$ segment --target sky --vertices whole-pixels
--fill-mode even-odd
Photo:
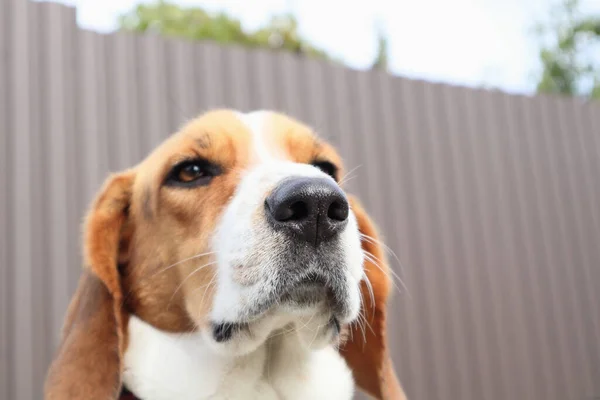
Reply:
[[[535,74],[540,70],[537,58],[539,42],[532,30],[535,23],[547,19],[554,0],[352,0],[188,0],[171,0],[177,4],[198,6],[213,11],[224,11],[239,18],[245,27],[252,29],[266,23],[273,14],[292,12],[298,17],[301,34],[313,44],[324,49],[354,68],[361,69],[370,66],[376,54],[376,24],[380,24],[389,37],[389,60],[391,73],[407,77],[467,86],[488,86],[514,93],[531,93],[535,87]],[[104,32],[114,30],[117,17],[137,4],[140,0],[57,0],[63,3],[76,6],[78,23],[83,28]],[[583,10],[600,14],[600,0],[582,0]]]

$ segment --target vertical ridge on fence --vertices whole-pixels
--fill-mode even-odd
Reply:
[[[168,57],[168,61],[167,65],[170,69],[168,75],[170,82],[168,82],[169,96],[167,97],[168,101],[171,106],[169,128],[173,131],[187,121],[192,118],[199,112],[196,98],[197,84],[201,80],[197,79],[196,66],[194,55],[195,46],[191,43],[179,41],[172,41],[168,47],[171,51]]]
[[[0,197],[0,398],[9,400],[12,383],[11,328],[10,322],[12,303],[12,293],[10,289],[12,282],[12,262],[11,258],[12,244],[9,235],[11,224],[11,215],[12,210],[9,193],[13,192],[10,183],[12,171],[12,161],[11,157],[12,137],[9,133],[10,127],[9,115],[11,102],[10,91],[11,71],[9,63],[10,45],[10,26],[9,19],[11,15],[11,3],[6,0],[0,0],[0,6],[4,11],[0,16],[0,187],[5,189]]]
[[[550,264],[554,269],[549,276],[555,277],[553,290],[556,295],[557,324],[554,329],[560,331],[554,342],[557,346],[560,363],[556,366],[561,369],[561,373],[555,377],[563,383],[560,388],[563,398],[570,398],[569,385],[572,362],[570,356],[568,338],[571,324],[568,320],[570,313],[567,302],[569,298],[562,292],[566,285],[564,277],[565,268],[572,264],[566,260],[568,252],[566,248],[567,238],[564,227],[564,217],[562,211],[564,207],[560,199],[560,191],[557,180],[558,168],[556,164],[557,157],[553,153],[556,146],[554,129],[556,122],[552,117],[554,113],[550,109],[550,103],[548,98],[542,97],[539,101],[539,107],[541,111],[542,122],[545,134],[540,139],[539,143],[544,147],[542,152],[548,188],[546,193],[549,210],[544,221],[548,224],[544,231],[550,235],[550,246],[554,263]]]
[[[408,319],[408,303],[411,299],[411,291],[407,279],[407,259],[399,244],[405,243],[409,235],[404,225],[405,215],[401,212],[407,209],[407,195],[402,188],[406,171],[402,167],[405,151],[401,145],[403,134],[401,127],[403,122],[397,111],[401,105],[395,96],[394,79],[388,75],[383,73],[378,75],[379,79],[378,85],[381,92],[381,101],[383,148],[382,155],[386,161],[382,180],[389,190],[384,199],[384,205],[389,215],[396,215],[396,218],[389,218],[388,225],[392,229],[387,231],[387,236],[383,239],[388,247],[387,256],[390,266],[397,276],[394,279],[393,290],[389,308],[397,311],[394,318],[390,320],[389,332],[394,332],[394,340],[390,340],[389,344],[393,354],[402,354],[402,362],[396,362],[397,371],[407,382],[411,381],[410,352],[411,339],[408,330],[404,328]]]
[[[31,309],[29,317],[31,321],[30,344],[32,356],[32,373],[30,379],[31,389],[28,390],[33,398],[40,398],[42,393],[37,382],[43,382],[46,362],[45,357],[45,322],[47,314],[46,299],[50,293],[47,283],[50,271],[42,267],[47,260],[49,249],[48,243],[45,239],[48,235],[48,226],[45,196],[35,195],[33,191],[35,187],[43,194],[47,190],[48,153],[44,151],[49,139],[44,134],[44,114],[47,104],[43,99],[47,89],[44,77],[44,70],[35,66],[46,65],[46,55],[44,46],[42,41],[44,37],[46,8],[50,4],[43,4],[38,8],[29,3],[28,19],[30,39],[28,67],[29,73],[29,122],[30,136],[28,161],[30,170],[29,184],[32,189],[30,200],[30,210],[27,221],[30,226],[29,245],[31,268],[30,282],[31,288]]]
[[[425,89],[426,102],[432,106],[425,108],[427,129],[423,132],[425,137],[425,147],[431,150],[429,161],[429,168],[432,179],[431,185],[430,212],[431,218],[429,222],[431,231],[432,255],[437,259],[443,259],[451,266],[455,256],[452,241],[456,238],[453,234],[450,208],[452,204],[449,197],[449,183],[452,178],[447,175],[453,162],[452,155],[449,150],[452,131],[448,129],[448,124],[445,105],[442,97],[437,93],[436,88],[428,85]],[[445,310],[435,306],[437,313],[434,318],[440,321],[440,329],[435,329],[436,341],[443,355],[442,364],[443,376],[441,391],[446,396],[454,398],[463,398],[461,385],[464,385],[464,371],[462,377],[452,377],[452,372],[457,364],[465,366],[464,357],[465,349],[462,345],[461,335],[454,328],[460,325],[452,320],[460,314],[457,293],[452,291],[456,286],[456,278],[452,272],[452,268],[431,269],[438,278],[439,283],[437,303],[443,302],[449,307]],[[452,343],[448,347],[445,343]]]
[[[224,62],[225,54],[215,43],[207,42],[196,46],[197,67],[198,85],[195,89],[199,91],[200,106],[198,112],[203,112],[215,108],[226,107],[226,94],[227,88],[230,83],[227,78]]]
[[[11,73],[10,86],[11,103],[9,132],[19,132],[13,136],[12,150],[13,173],[11,184],[13,191],[9,194],[12,198],[11,222],[9,231],[13,237],[13,254],[12,265],[17,266],[13,268],[11,285],[12,307],[10,320],[12,345],[11,354],[12,368],[11,385],[13,398],[33,398],[33,386],[34,356],[32,348],[33,320],[32,265],[31,242],[32,232],[30,219],[26,218],[22,221],[19,216],[29,216],[31,211],[32,187],[30,181],[32,172],[30,167],[31,137],[34,133],[30,123],[31,102],[30,81],[30,49],[32,38],[29,15],[33,7],[27,2],[13,2],[11,6],[9,60]]]
[[[591,306],[597,303],[598,298],[594,293],[594,289],[590,287],[591,269],[599,265],[595,256],[595,238],[593,227],[596,221],[596,211],[592,202],[594,198],[591,182],[593,178],[589,174],[589,160],[582,136],[583,124],[585,120],[583,116],[583,108],[579,101],[569,99],[564,106],[567,126],[566,135],[572,162],[570,179],[574,181],[575,191],[579,193],[576,210],[581,225],[579,229],[581,241],[578,246],[582,256],[582,263],[576,274],[576,285],[579,289],[579,305],[581,313],[579,323],[582,327],[583,341],[578,345],[581,353],[580,370],[583,376],[586,393],[592,394],[595,379],[592,367],[595,357],[594,352],[590,351],[586,343],[595,343],[599,332],[594,330],[596,316]]]
[[[583,288],[578,287],[577,276],[584,265],[587,254],[582,254],[581,250],[582,239],[582,221],[579,211],[581,198],[578,202],[576,179],[579,178],[574,174],[576,166],[571,147],[573,137],[565,115],[563,99],[551,99],[551,108],[556,117],[555,134],[558,167],[557,178],[561,190],[560,197],[563,205],[564,225],[565,232],[570,232],[565,238],[565,243],[567,247],[566,262],[563,266],[565,270],[563,285],[568,293],[568,299],[570,304],[569,315],[569,322],[572,327],[569,333],[570,344],[569,348],[571,356],[569,365],[571,381],[576,384],[571,386],[569,395],[578,396],[574,389],[585,385],[586,371],[582,371],[585,356],[583,327],[581,323],[583,316],[580,295]]]
[[[535,388],[533,375],[542,368],[532,368],[533,353],[539,361],[539,355],[536,351],[539,340],[532,340],[539,336],[537,319],[539,318],[538,301],[540,297],[539,281],[534,278],[535,274],[531,269],[536,263],[533,258],[532,248],[533,244],[527,241],[532,238],[529,220],[531,215],[528,202],[523,200],[525,195],[530,201],[535,199],[534,195],[525,193],[533,187],[522,183],[530,177],[531,167],[527,165],[526,140],[527,133],[519,130],[523,123],[523,107],[517,107],[519,98],[509,102],[506,95],[497,94],[492,102],[487,103],[490,117],[496,114],[496,118],[490,118],[490,130],[495,126],[497,130],[490,135],[492,156],[502,156],[493,158],[499,185],[492,185],[498,190],[493,196],[498,198],[499,207],[497,224],[500,228],[500,234],[509,256],[497,264],[497,268],[506,270],[506,286],[512,290],[507,293],[502,319],[508,340],[506,344],[514,355],[509,368],[518,372],[519,380],[512,385],[516,393],[523,392],[527,398],[538,398],[540,394],[534,394]],[[517,315],[517,323],[510,324],[511,315]],[[511,223],[510,215],[515,215],[516,221]],[[494,151],[495,147],[501,147],[505,151]]]
[[[450,319],[450,323],[454,344],[454,353],[450,358],[455,362],[450,368],[456,370],[459,376],[455,380],[455,398],[465,398],[465,393],[469,393],[473,396],[484,396],[477,383],[468,378],[473,372],[469,371],[476,363],[476,356],[470,335],[465,335],[461,328],[471,326],[470,315],[464,312],[469,308],[467,294],[468,276],[466,272],[466,264],[464,237],[460,234],[464,228],[466,218],[460,207],[461,203],[460,197],[464,190],[460,172],[461,164],[461,141],[464,136],[460,123],[464,110],[459,102],[453,101],[459,94],[455,88],[445,87],[436,99],[443,113],[439,118],[438,125],[443,127],[445,141],[440,145],[445,157],[444,167],[440,171],[441,184],[445,187],[445,196],[439,200],[445,209],[442,213],[446,219],[440,221],[446,241],[446,262],[451,266],[452,270],[447,272],[448,282],[452,282],[448,288],[453,310],[446,316]]]
[[[273,68],[275,67],[271,61],[271,57],[266,50],[260,49],[253,52],[248,64],[248,72],[253,79],[247,82],[252,93],[255,106],[255,108],[262,109],[272,109],[277,107],[277,102],[274,97],[273,90],[274,73]]]
[[[402,187],[407,199],[406,203],[407,209],[399,212],[402,219],[402,225],[408,230],[410,237],[415,239],[413,245],[404,247],[402,255],[407,261],[406,278],[406,284],[411,294],[411,306],[408,310],[406,327],[398,327],[406,329],[411,339],[411,345],[408,350],[408,358],[412,361],[410,366],[412,379],[406,382],[408,395],[417,398],[433,398],[430,391],[436,387],[425,381],[435,375],[432,361],[427,353],[431,332],[426,332],[427,328],[424,324],[428,316],[427,311],[428,304],[422,298],[426,294],[422,286],[422,244],[420,240],[422,236],[416,220],[418,199],[416,185],[415,170],[418,166],[419,155],[415,143],[415,137],[419,128],[417,119],[418,113],[416,97],[417,83],[410,81],[397,81],[394,88],[398,93],[398,111],[403,118],[400,122],[401,156],[402,163],[401,167],[404,180],[399,183]],[[417,317],[415,305],[419,304],[419,314]],[[422,371],[432,371],[431,375],[424,375]],[[412,323],[420,319],[420,324]]]
[[[464,177],[464,187],[458,202],[466,207],[464,215],[466,216],[464,236],[466,244],[465,251],[467,259],[465,268],[468,272],[467,278],[469,285],[467,289],[469,296],[467,313],[471,314],[471,327],[474,331],[472,338],[476,350],[483,395],[484,397],[496,392],[497,388],[502,385],[499,381],[500,375],[496,375],[494,370],[500,360],[495,360],[490,353],[494,338],[487,335],[488,329],[495,332],[495,326],[493,320],[494,308],[490,309],[489,294],[486,274],[489,267],[485,259],[486,250],[482,224],[483,218],[480,190],[477,176],[481,174],[480,168],[486,165],[485,159],[477,159],[481,140],[482,128],[477,125],[476,120],[478,104],[472,94],[463,89],[458,98],[459,103],[463,108],[461,115],[464,120],[464,134],[461,145],[461,155],[464,160],[462,173]]]
[[[44,155],[46,162],[44,182],[42,186],[45,196],[39,196],[40,200],[45,203],[43,236],[39,243],[45,245],[47,254],[40,264],[45,267],[48,262],[53,269],[44,268],[44,297],[41,302],[45,304],[44,315],[45,323],[44,328],[40,330],[44,347],[42,368],[49,363],[53,355],[53,346],[59,339],[62,315],[68,304],[70,291],[68,285],[69,279],[73,272],[70,267],[74,259],[69,255],[77,248],[69,245],[69,239],[76,240],[73,234],[74,227],[68,217],[69,211],[74,206],[72,192],[69,187],[70,170],[75,166],[69,163],[68,143],[72,134],[71,120],[69,106],[72,96],[68,91],[70,78],[72,47],[67,45],[74,30],[74,14],[64,12],[62,7],[48,2],[42,10],[43,28],[39,40],[44,49],[43,53],[44,57],[43,63],[47,68],[40,71],[45,89],[41,97],[44,108],[41,120]],[[39,378],[44,379],[45,369],[41,369]]]
[[[600,238],[600,103],[549,96],[526,97],[404,79],[376,71],[357,71],[295,54],[120,32],[104,35],[83,30],[76,26],[75,9],[52,3],[0,0],[0,189],[0,327],[0,399],[40,399],[44,375],[58,343],[65,311],[81,270],[81,223],[86,209],[108,173],[133,166],[186,121],[212,108],[271,109],[282,111],[310,125],[342,153],[348,174],[343,187],[359,196],[377,224],[390,251],[388,261],[407,289],[397,281],[390,305],[389,340],[395,366],[411,399],[441,400],[570,399],[600,396]]]
[[[507,96],[503,96],[503,106],[512,117],[507,137],[513,160],[517,159],[521,162],[512,161],[509,178],[516,184],[519,196],[515,196],[516,206],[520,212],[518,219],[523,225],[519,230],[525,232],[523,239],[513,233],[513,248],[525,247],[525,254],[520,257],[518,252],[512,265],[518,265],[521,258],[527,261],[522,267],[522,275],[513,267],[512,281],[519,290],[523,303],[523,327],[533,333],[529,336],[519,331],[519,337],[526,337],[520,341],[525,346],[519,350],[527,358],[523,361],[527,364],[527,394],[532,398],[546,398],[550,396],[551,381],[544,381],[552,362],[547,358],[550,353],[543,319],[547,313],[548,304],[544,301],[545,295],[544,291],[547,284],[547,276],[542,269],[545,264],[544,251],[539,245],[543,237],[537,230],[540,224],[538,215],[539,203],[539,173],[533,164],[532,152],[535,129],[531,125],[532,110],[528,107],[528,103],[521,98],[514,102]],[[510,207],[503,217],[504,226],[509,224]],[[533,385],[536,381],[544,384]]]
[[[595,103],[585,104],[583,116],[585,123],[584,145],[589,153],[589,158],[591,162],[591,175],[595,178],[590,186],[595,194],[595,199],[600,198],[600,183],[597,178],[597,174],[600,169],[600,111]],[[592,396],[600,392],[600,380],[596,378],[600,375],[600,312],[592,308],[590,319],[593,321],[594,339],[591,344],[590,352],[592,359],[591,369],[592,375],[595,379],[591,390]],[[593,264],[589,267],[589,283],[592,295],[593,293],[591,307],[600,303],[600,291],[595,283],[600,282],[600,252],[600,248],[597,244],[598,232],[600,229],[600,223],[596,220],[594,224],[593,234],[589,239],[592,244],[590,244],[594,252]],[[600,203],[595,200],[592,206],[596,209],[596,213],[600,213]]]

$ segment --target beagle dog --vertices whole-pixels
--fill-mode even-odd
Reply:
[[[340,187],[344,169],[336,151],[304,124],[285,115],[267,110],[244,113],[224,109],[210,111],[186,124],[135,167],[109,177],[93,203],[85,223],[84,252],[85,267],[65,318],[62,340],[45,382],[46,400],[139,398],[143,400],[258,399],[352,399],[356,386],[378,399],[406,399],[389,357],[386,334],[386,304],[391,285],[390,274],[374,225],[357,200]]]

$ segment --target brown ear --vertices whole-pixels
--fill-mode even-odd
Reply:
[[[50,400],[59,399],[116,399],[119,394],[121,386],[121,362],[125,344],[124,329],[126,315],[122,309],[122,293],[117,265],[119,256],[122,233],[128,213],[134,176],[133,172],[125,172],[109,178],[93,204],[86,221],[84,244],[85,267],[77,289],[67,311],[61,344],[47,376],[45,387],[45,398]]]
[[[363,299],[362,313],[368,323],[364,329],[354,324],[351,328],[350,339],[343,345],[341,352],[353,372],[357,385],[368,394],[378,399],[385,400],[405,400],[406,396],[398,380],[389,354],[386,328],[387,312],[386,307],[392,284],[391,273],[381,244],[375,226],[357,199],[349,195],[350,204],[358,222],[360,232],[363,236],[361,241],[363,250],[367,256],[365,260],[365,271],[373,289],[374,301],[371,300],[371,296],[367,282],[362,282],[361,288]]]

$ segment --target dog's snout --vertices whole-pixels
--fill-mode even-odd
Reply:
[[[349,211],[349,206],[346,196],[337,184],[330,179],[321,178],[295,177],[286,179],[276,187],[266,200],[266,213],[276,230],[285,231],[309,243],[318,244],[334,236],[343,229],[347,222]]]

